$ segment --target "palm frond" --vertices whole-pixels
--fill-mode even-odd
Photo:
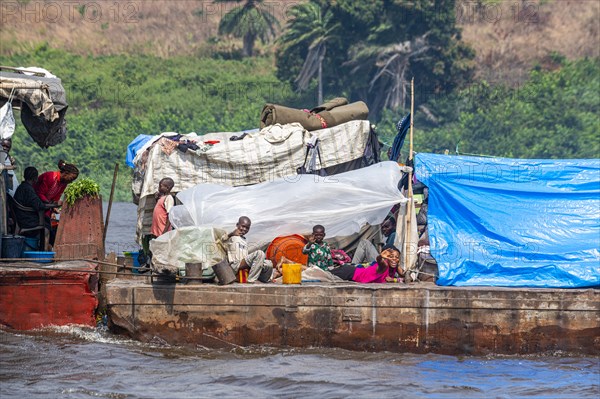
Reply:
[[[426,53],[433,47],[428,44],[427,39],[430,32],[409,41],[404,41],[383,46],[374,46],[363,43],[352,47],[349,53],[350,60],[345,65],[353,66],[350,73],[357,74],[362,71],[374,68],[375,70],[369,82],[369,92],[374,93],[374,103],[380,106],[393,109],[406,106],[409,82],[406,76],[413,62],[427,58]]]

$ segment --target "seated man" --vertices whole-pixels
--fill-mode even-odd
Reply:
[[[352,263],[356,264],[374,261],[379,254],[378,250],[369,240],[361,239],[358,244],[357,248],[352,259]],[[385,246],[393,246],[396,236],[396,222],[394,218],[390,217],[385,220],[381,225],[381,231],[386,239]]]
[[[34,212],[28,212],[18,208],[14,209],[17,221],[21,229],[27,229],[39,226],[39,211],[53,208],[58,205],[53,203],[48,204],[44,203],[35,192],[33,185],[37,182],[38,176],[38,170],[34,167],[27,167],[24,172],[24,181],[18,186],[13,199],[23,206],[31,208],[35,210]],[[45,221],[46,230],[45,234],[46,240],[50,240],[50,220],[46,216]],[[27,237],[34,237],[39,235],[39,231],[29,231],[22,234]],[[46,249],[48,246],[48,241],[45,243],[41,243]]]
[[[425,232],[427,228],[428,210],[428,188],[426,187],[423,192],[423,202],[420,209],[416,219],[417,221],[418,231],[419,237]]]
[[[245,216],[241,216],[236,225],[236,229],[229,233],[222,236],[221,240],[226,247],[228,260],[230,265],[236,274],[241,269],[249,269],[247,280],[248,283],[252,283],[258,280],[262,282],[270,282],[273,274],[273,266],[271,261],[265,259],[265,252],[258,250],[248,254],[248,244],[245,235],[250,230],[251,224],[251,220]]]

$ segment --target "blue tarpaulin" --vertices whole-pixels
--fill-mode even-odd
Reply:
[[[145,143],[152,139],[153,135],[148,135],[140,134],[128,145],[127,149],[126,160],[126,164],[133,169],[136,165],[132,164],[138,150],[143,147]]]
[[[570,288],[600,286],[600,160],[536,160],[417,154],[415,165],[416,177],[429,187],[428,225],[432,255],[437,261],[439,269],[438,285]]]

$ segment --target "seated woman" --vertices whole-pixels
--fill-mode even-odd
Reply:
[[[394,245],[386,245],[378,256],[376,261],[366,268],[358,267],[350,264],[346,264],[330,271],[334,275],[344,280],[362,283],[375,283],[398,282],[398,279],[390,276],[390,271],[398,268],[400,257],[400,252]]]
[[[58,205],[54,203],[45,204],[36,193],[33,186],[37,182],[38,176],[38,170],[34,167],[29,166],[24,170],[24,180],[17,188],[13,199],[19,204],[25,207],[31,208],[34,211],[26,211],[17,207],[14,210],[17,222],[21,229],[28,230],[39,226],[40,220],[39,211],[50,209]],[[39,234],[39,230],[29,231],[20,233],[27,237],[34,237]],[[50,225],[49,220],[46,220],[45,226],[46,230],[45,237],[49,239]],[[47,243],[39,243],[42,245]]]

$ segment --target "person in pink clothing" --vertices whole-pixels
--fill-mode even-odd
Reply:
[[[151,229],[150,233],[155,238],[160,236],[170,230],[171,230],[171,225],[169,221],[168,215],[171,209],[174,205],[174,201],[173,197],[170,193],[174,186],[174,182],[172,178],[166,177],[159,182],[159,187],[158,191],[155,195],[157,198],[157,202],[154,208]]]
[[[362,283],[376,283],[397,282],[398,280],[390,276],[390,270],[398,267],[400,256],[400,252],[394,245],[386,245],[378,256],[376,261],[366,268],[358,267],[350,264],[346,264],[330,271],[331,273],[344,280]]]

